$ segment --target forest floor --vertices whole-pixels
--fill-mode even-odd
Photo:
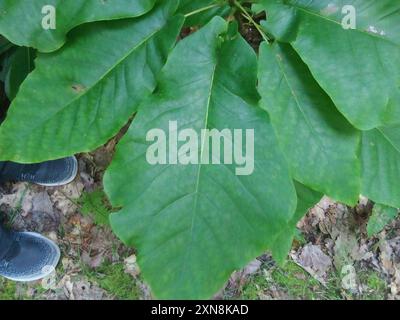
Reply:
[[[140,270],[136,262],[135,250],[125,246],[113,235],[108,224],[108,216],[113,210],[108,203],[102,189],[102,176],[112,157],[115,144],[115,139],[93,153],[78,155],[80,171],[74,182],[66,186],[55,188],[46,188],[25,183],[9,184],[0,187],[0,209],[6,218],[6,223],[15,229],[40,232],[57,242],[61,249],[62,258],[56,272],[46,280],[33,283],[14,283],[0,278],[0,299],[152,299],[151,292],[141,278]],[[375,237],[369,239],[366,234],[366,224],[369,213],[362,200],[357,208],[349,208],[324,197],[305,217],[298,225],[298,232],[287,264],[280,268],[267,253],[253,261],[245,268],[234,273],[223,290],[216,295],[216,299],[400,299],[400,218],[395,221]]]

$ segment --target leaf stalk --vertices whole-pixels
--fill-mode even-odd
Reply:
[[[184,15],[185,18],[187,18],[191,16],[195,15],[208,10],[221,6],[221,3],[217,3],[201,8],[198,9]]]
[[[233,2],[236,7],[242,12],[243,17],[247,19],[251,24],[253,24],[262,37],[266,42],[270,42],[271,40],[265,33],[262,29],[262,28],[253,18],[242,5],[239,1],[235,0]]]

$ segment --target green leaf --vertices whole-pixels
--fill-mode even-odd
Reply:
[[[8,60],[7,68],[5,74],[5,91],[9,100],[12,101],[16,96],[20,86],[25,79],[28,75],[34,68],[34,61],[36,53],[33,49],[24,47],[18,47],[11,55]]]
[[[263,43],[260,50],[259,63],[259,91],[262,97],[262,106],[266,108],[270,114],[272,123],[291,167],[295,179],[315,190],[319,191],[335,199],[351,205],[356,205],[360,192],[360,162],[357,156],[360,142],[360,135],[337,110],[330,99],[315,81],[307,67],[289,44],[280,44],[270,45]]]
[[[363,133],[362,142],[362,194],[375,202],[398,208],[400,207],[400,190],[399,186],[400,168],[400,126],[394,126],[392,127],[380,128],[369,131]]]
[[[14,43],[20,46],[33,47],[43,52],[49,52],[57,50],[65,43],[67,33],[75,27],[88,22],[117,19],[141,16],[151,10],[154,6],[156,0],[139,0],[131,1],[121,0],[109,0],[105,1],[93,0],[75,0],[71,1],[59,0],[2,0],[0,3],[0,34],[4,36]],[[56,28],[47,30],[43,28],[42,22],[46,17],[47,11],[42,12],[43,7],[52,5],[56,10]]]
[[[370,237],[375,235],[382,231],[385,227],[387,225],[398,216],[399,210],[395,208],[380,204],[375,204],[372,211],[372,214],[369,219],[367,227],[368,236]]]
[[[295,181],[295,185],[297,196],[297,208],[293,217],[289,222],[287,226],[281,230],[281,232],[275,241],[271,248],[272,254],[275,260],[279,265],[283,265],[287,261],[287,257],[288,253],[292,247],[293,240],[295,237],[297,231],[296,226],[299,221],[303,218],[306,213],[320,201],[323,196],[324,195],[320,193],[308,188],[300,183]]]
[[[127,244],[134,246],[138,249],[138,261],[144,277],[158,298],[209,298],[220,289],[233,271],[242,267],[273,244],[275,238],[293,216],[296,206],[295,190],[284,159],[279,149],[266,112],[259,108],[256,87],[257,62],[255,53],[239,35],[233,40],[224,40],[224,34],[228,28],[225,21],[217,16],[205,27],[178,43],[161,74],[157,91],[140,109],[128,133],[120,143],[112,164],[105,176],[105,189],[115,207],[123,207],[121,211],[111,216],[111,225],[116,234]],[[159,128],[166,132],[166,141],[173,138],[174,133],[168,135],[169,121],[177,121],[177,130],[192,128],[199,136],[202,129],[254,129],[255,170],[251,176],[235,175],[235,164],[188,164],[150,165],[146,160],[146,154],[151,143],[145,139],[150,129]],[[199,159],[204,159],[208,144],[200,143],[194,154]]]
[[[391,0],[353,0],[345,2],[338,0],[261,0],[262,4],[267,11],[268,19],[263,25],[267,31],[271,33],[281,41],[289,42],[309,67],[314,77],[332,99],[337,107],[353,125],[362,130],[367,130],[386,125],[400,123],[400,6],[400,2]],[[356,10],[356,29],[344,29],[341,22],[347,15],[342,13],[342,8],[346,5],[353,5]]]
[[[70,42],[61,50],[51,54],[42,54],[35,60],[36,68],[22,85],[19,93],[10,108],[7,119],[0,128],[0,159],[5,160],[13,160],[19,162],[37,162],[64,157],[76,153],[93,150],[104,143],[118,132],[136,110],[139,103],[155,89],[156,77],[165,62],[168,54],[175,42],[183,23],[183,17],[170,17],[176,8],[177,1],[168,1],[160,5],[147,15],[136,19],[88,24],[72,33]]]

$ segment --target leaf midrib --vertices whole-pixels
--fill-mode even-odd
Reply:
[[[195,189],[193,192],[194,198],[195,196],[192,212],[190,231],[190,241],[187,247],[180,276],[179,282],[182,282],[187,269],[187,257],[191,250],[193,243],[193,237],[194,225],[196,216],[199,194],[200,178],[201,174],[202,162],[205,145],[205,130],[201,138],[202,143],[200,153],[199,163],[197,172],[196,177],[196,182]],[[211,103],[211,99],[213,91],[217,66],[218,63],[217,58],[217,54],[215,58],[216,60],[213,67],[210,83],[210,86],[208,94],[205,115],[205,119],[203,127],[206,129],[208,125],[209,112]]]

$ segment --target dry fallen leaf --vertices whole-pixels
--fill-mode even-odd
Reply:
[[[300,255],[296,258],[296,262],[302,267],[319,281],[324,282],[323,278],[326,274],[330,267],[331,269],[332,263],[330,257],[323,252],[320,247],[316,245],[308,244],[301,251]]]
[[[73,282],[73,287],[72,289],[74,300],[108,300],[110,299],[107,294],[104,290],[96,286],[85,280],[81,280],[74,283]]]

